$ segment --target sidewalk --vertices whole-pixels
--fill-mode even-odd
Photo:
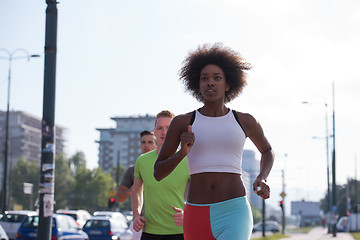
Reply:
[[[331,240],[354,240],[350,233],[338,232],[336,237],[333,237],[332,234],[328,234],[326,228],[318,227],[317,227],[313,229],[308,233],[307,234],[299,233],[295,233],[285,234],[291,236],[288,238],[284,238],[281,240]]]

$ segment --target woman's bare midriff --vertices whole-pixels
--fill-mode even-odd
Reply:
[[[189,191],[187,200],[189,203],[202,204],[214,203],[223,201],[239,197],[245,196],[246,192],[244,185],[241,178],[240,174],[231,173],[209,172],[204,173],[200,173],[191,175],[190,180]]]

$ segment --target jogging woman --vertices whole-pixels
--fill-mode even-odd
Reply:
[[[246,240],[250,239],[253,223],[250,205],[246,197],[246,192],[242,177],[242,156],[243,148],[246,138],[250,138],[261,154],[260,171],[253,185],[254,192],[264,199],[269,198],[270,189],[266,182],[274,161],[274,154],[271,146],[264,134],[262,128],[255,118],[250,114],[238,112],[228,108],[226,104],[238,96],[242,91],[246,83],[244,70],[250,70],[250,65],[244,61],[238,53],[220,44],[201,46],[186,58],[180,71],[180,78],[189,92],[198,100],[203,103],[202,107],[189,113],[176,116],[170,124],[165,140],[154,167],[154,177],[159,181],[169,175],[182,159],[187,155],[190,175],[190,182],[186,205],[184,211],[183,229],[185,240],[208,240],[212,239],[225,240]]]

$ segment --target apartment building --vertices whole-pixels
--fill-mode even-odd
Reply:
[[[24,158],[26,160],[34,160],[40,164],[41,160],[41,118],[22,111],[10,111],[9,114],[8,143],[8,169],[11,169],[13,165],[17,162],[20,157]],[[0,179],[3,179],[4,157],[5,137],[5,133],[6,111],[0,111]],[[63,153],[65,141],[64,136],[65,128],[57,125],[55,128],[56,154]],[[2,190],[2,184],[0,188]]]
[[[107,172],[111,171],[112,168],[118,165],[122,165],[126,168],[134,164],[136,160],[141,153],[140,144],[140,133],[145,130],[153,131],[155,122],[155,116],[146,115],[142,116],[137,116],[115,117],[110,118],[116,123],[116,128],[96,128],[100,133],[100,139],[95,142],[99,143],[99,158],[98,163],[100,168]]]

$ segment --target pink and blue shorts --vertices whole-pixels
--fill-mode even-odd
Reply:
[[[253,226],[253,219],[250,205],[246,197],[240,197],[221,202],[210,204],[198,204],[186,203],[184,211],[183,227],[184,233],[184,238],[187,240],[246,240],[250,239]]]

